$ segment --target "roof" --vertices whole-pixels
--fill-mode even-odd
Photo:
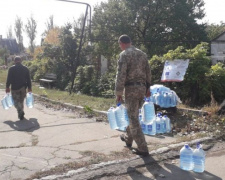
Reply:
[[[225,36],[225,31],[223,32],[213,39],[210,41],[222,41],[219,39],[223,36]]]
[[[16,41],[16,39],[0,39],[0,46],[5,47],[9,50],[11,55],[16,54],[20,53],[19,52],[19,48],[18,45]]]

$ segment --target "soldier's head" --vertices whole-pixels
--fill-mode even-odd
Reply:
[[[131,40],[129,36],[124,34],[125,35],[121,35],[119,38],[118,42],[120,46],[121,49],[124,50],[129,47],[131,46]]]
[[[14,59],[14,63],[16,64],[17,63],[21,63],[22,61],[21,57],[20,56],[16,56]]]

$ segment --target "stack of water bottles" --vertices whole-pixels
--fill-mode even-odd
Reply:
[[[123,131],[125,131],[126,127],[129,125],[129,121],[128,117],[127,110],[124,105],[123,105],[120,103],[118,103],[116,108],[112,107],[108,110],[107,115],[111,130],[112,129],[117,129]]]
[[[185,144],[180,151],[180,168],[187,171],[194,170],[192,171],[197,172],[199,173],[204,172],[205,166],[205,153],[203,149],[202,150],[202,145],[199,143],[197,143],[197,145],[196,149],[193,150],[188,144]]]
[[[158,112],[156,116],[155,112],[154,103],[153,103],[151,98],[146,98],[142,108],[143,109],[139,110],[139,119],[142,129],[143,133],[149,135],[153,135],[165,133],[169,133],[171,130],[171,126],[169,117],[166,115],[162,115],[162,113]]]
[[[6,93],[6,94],[1,101],[3,108],[6,110],[10,108],[14,105],[14,103],[11,93]]]
[[[153,103],[160,106],[161,107],[166,108],[173,107],[177,106],[177,102],[180,101],[176,93],[176,92],[173,91],[166,87],[165,86],[156,84],[150,87],[151,95]]]

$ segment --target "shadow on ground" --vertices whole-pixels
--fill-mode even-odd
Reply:
[[[149,156],[149,157],[142,158],[146,165],[145,166],[145,172],[139,167],[129,167],[127,168],[127,172],[131,179],[136,180],[161,180],[165,179],[170,180],[197,180],[195,179],[204,180],[221,180],[223,179],[210,173],[206,171],[202,173],[197,173],[190,171],[185,171],[181,169],[175,165],[167,163],[164,163],[164,167],[161,166],[153,157]]]
[[[35,118],[30,118],[29,120],[25,119],[23,120],[15,121],[7,120],[9,121],[4,121],[4,123],[8,125],[13,129],[17,131],[23,131],[32,132],[40,128],[40,126],[37,119]]]

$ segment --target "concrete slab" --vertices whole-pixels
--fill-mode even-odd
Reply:
[[[13,107],[8,110],[4,110],[0,105],[0,179],[8,180],[15,179],[25,179],[35,172],[45,170],[64,163],[87,160],[87,157],[83,156],[81,152],[91,151],[107,155],[115,151],[122,151],[125,144],[121,141],[119,137],[123,132],[115,130],[111,130],[108,123],[102,122],[96,122],[95,118],[88,118],[82,117],[78,112],[64,111],[66,110],[56,111],[53,109],[49,109],[42,105],[35,103],[34,108],[28,109],[25,105],[25,114],[26,120],[20,121],[18,119],[16,109]],[[166,145],[176,141],[175,137],[164,136],[154,137],[146,136],[146,139],[150,147],[159,144]],[[0,97],[3,97],[4,91],[0,89]],[[134,142],[134,147],[136,146]]]

